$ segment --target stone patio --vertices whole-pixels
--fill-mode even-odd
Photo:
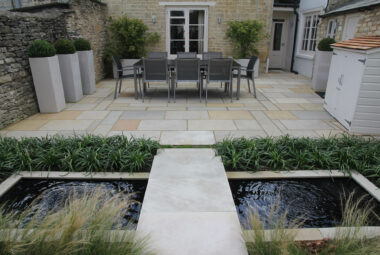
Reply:
[[[54,114],[37,114],[0,131],[1,135],[18,137],[25,136],[42,136],[58,134],[67,135],[91,133],[98,135],[110,136],[122,134],[129,137],[148,137],[159,140],[161,144],[212,144],[226,137],[255,137],[289,135],[299,137],[317,137],[333,135],[345,132],[344,128],[323,109],[323,99],[314,93],[310,86],[311,80],[301,76],[283,72],[263,74],[255,80],[259,98],[255,99],[248,91],[246,81],[242,80],[241,98],[232,102],[224,93],[219,84],[214,84],[209,91],[209,99],[207,104],[199,101],[199,96],[194,84],[180,84],[177,90],[177,97],[176,104],[172,101],[168,104],[166,85],[160,84],[151,84],[145,102],[134,99],[132,80],[124,80],[122,93],[115,101],[113,97],[115,80],[103,80],[97,84],[97,90],[95,94],[86,96],[79,102],[74,104],[69,103],[64,111]]]

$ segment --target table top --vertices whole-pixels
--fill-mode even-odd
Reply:
[[[143,62],[141,58],[140,60],[133,65],[134,67],[139,68],[143,67]],[[232,68],[234,69],[239,68],[242,66],[234,59],[233,58],[233,63]],[[177,59],[168,59],[168,64],[170,67],[174,67],[175,65],[175,60]],[[200,60],[200,66],[203,67],[207,66],[208,64],[208,60]]]

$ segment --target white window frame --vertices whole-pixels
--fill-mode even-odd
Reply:
[[[318,29],[319,19],[319,12],[310,12],[308,13],[304,13],[303,16],[303,21],[302,32],[300,40],[300,53],[305,53],[307,54],[314,53],[316,48],[316,42]],[[306,27],[307,23],[309,18],[310,18],[310,23],[308,27]],[[315,32],[314,34],[312,33],[313,29],[313,27]]]
[[[330,19],[328,22],[326,34],[326,37],[335,39],[337,28],[337,20],[335,19]]]
[[[208,51],[208,17],[209,19],[208,7],[202,6],[184,6],[180,5],[178,6],[174,6],[166,7],[166,50],[168,53],[169,58],[174,58],[177,56],[175,55],[170,54],[170,11],[183,10],[185,13],[185,51],[188,51],[189,47],[189,14],[190,10],[201,10],[205,12],[204,29],[204,37],[203,41],[204,47],[203,51],[206,52]],[[202,54],[201,54],[196,55],[200,58]]]

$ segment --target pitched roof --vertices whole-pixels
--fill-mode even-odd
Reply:
[[[376,5],[380,5],[380,0],[352,0],[339,7],[333,9],[327,12],[323,15],[321,16],[326,16],[337,13],[345,12],[368,7]]]
[[[346,48],[358,50],[368,50],[376,48],[380,48],[380,35],[375,35],[377,36],[369,36],[359,37],[344,41],[335,43],[330,46],[332,46]]]

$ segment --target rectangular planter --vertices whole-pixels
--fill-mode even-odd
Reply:
[[[59,61],[60,69],[61,73],[63,86],[65,97],[66,102],[70,102],[74,103],[79,101],[83,96],[81,79],[79,65],[79,61],[77,53],[72,54],[57,54]]]
[[[38,101],[39,108],[41,113],[54,113],[62,111],[66,106],[62,81],[61,74],[60,70],[57,56],[51,56],[53,57],[33,58],[29,58],[33,79],[35,89]]]
[[[120,59],[121,63],[123,67],[132,66],[141,59]],[[116,77],[116,72],[117,68],[115,63],[113,63],[113,76],[116,80],[117,75]],[[123,75],[127,75],[132,74],[133,76],[133,70],[127,70],[123,72]]]
[[[93,50],[88,50],[90,51],[78,51],[80,71],[82,86],[83,94],[88,95],[95,93],[96,89],[94,63]]]
[[[331,51],[321,51],[317,50],[313,69],[312,86],[312,87],[315,91],[319,91],[323,92],[326,91],[327,83],[328,79],[331,60],[333,52]]]

